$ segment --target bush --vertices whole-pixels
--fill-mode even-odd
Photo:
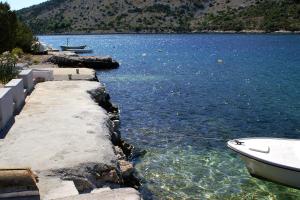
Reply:
[[[23,56],[24,54],[23,50],[20,48],[14,48],[11,53],[13,55],[19,58]]]
[[[145,11],[148,12],[164,13],[169,14],[171,13],[171,9],[169,5],[159,4],[160,3],[156,4],[155,4],[146,8]]]
[[[0,81],[2,84],[6,84],[7,83],[12,79],[16,77],[19,73],[19,72],[15,66],[16,62],[16,57],[12,54],[8,52],[6,52],[1,55],[0,56]]]

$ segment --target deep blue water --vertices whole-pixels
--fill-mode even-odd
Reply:
[[[98,55],[110,55],[121,63],[120,69],[98,72],[101,81],[106,84],[113,101],[118,104],[121,110],[121,136],[139,148],[147,150],[147,154],[135,163],[140,174],[145,180],[143,191],[151,191],[154,199],[300,199],[300,191],[250,177],[244,165],[236,154],[226,148],[226,141],[235,138],[258,136],[300,138],[300,35],[250,35],[220,34],[203,34],[201,35],[130,35],[40,36],[40,40],[51,44],[57,48],[66,42],[67,37],[72,44],[87,44]]]

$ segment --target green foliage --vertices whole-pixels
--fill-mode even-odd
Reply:
[[[150,12],[156,12],[160,13],[159,12],[165,13],[169,14],[167,13],[171,13],[171,9],[169,5],[159,4],[155,4],[152,6],[150,6],[145,9],[145,11]]]
[[[31,45],[33,41],[35,39],[32,32],[28,26],[24,24],[19,21],[18,21],[17,25],[16,34],[16,46],[20,48],[26,52],[29,52],[31,49]]]
[[[227,11],[206,15],[200,24],[199,29],[202,30],[232,30],[239,31],[244,29],[253,30],[253,29],[262,30],[269,32],[272,32],[280,30],[284,30],[293,31],[300,30],[300,0],[291,0],[275,1],[267,0],[259,3],[253,6],[248,7],[243,9],[227,9]]]
[[[11,50],[15,47],[19,47],[26,51],[30,50],[31,43],[33,39],[33,35],[29,28],[23,24],[18,20],[15,12],[10,10],[10,6],[6,3],[1,3],[0,1],[0,36],[1,34],[0,41],[0,53]]]
[[[4,84],[5,84],[11,80],[12,79],[16,77],[19,73],[19,72],[15,66],[16,62],[16,57],[12,54],[8,52],[6,52],[1,55],[0,56],[0,82]]]
[[[5,52],[3,51],[11,50],[16,44],[15,37],[16,39],[16,34],[17,18],[15,12],[14,12],[10,10],[10,6],[6,3],[1,3],[0,1],[0,36],[1,34],[0,41],[0,53]]]
[[[20,48],[14,48],[11,52],[11,54],[15,56],[20,58],[21,57],[25,54],[24,53],[22,49]]]
[[[38,34],[51,33],[56,33],[89,32],[94,30],[106,32],[113,30],[120,32],[184,32],[208,30],[232,31],[251,30],[263,30],[270,32],[279,30],[300,31],[300,0],[262,0],[252,1],[246,4],[248,6],[231,9],[231,0],[225,0],[225,5],[219,4],[219,7],[227,10],[216,12],[214,7],[220,1],[204,0],[200,0],[178,1],[176,4],[171,1],[151,0],[145,0],[138,7],[135,1],[127,0],[120,2],[116,0],[87,1],[83,4],[81,1],[69,0],[50,0],[40,4],[17,11],[19,17],[24,20],[34,33]],[[17,45],[24,49],[24,45]]]

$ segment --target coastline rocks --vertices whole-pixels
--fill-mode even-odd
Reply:
[[[135,170],[135,169],[132,163],[126,160],[119,160],[119,166],[121,174],[121,176],[123,180],[125,185],[138,189],[141,185],[140,180],[137,176]]]
[[[91,192],[93,189],[101,187],[108,185],[112,185],[119,184],[122,182],[122,177],[119,176],[117,170],[116,166],[112,165],[108,165],[99,163],[86,163],[81,165],[80,165],[73,168],[65,168],[56,170],[52,170],[50,174],[47,174],[47,176],[57,176],[61,178],[63,180],[69,180],[74,182],[75,186],[79,193],[84,193]]]
[[[106,91],[105,87],[102,86],[93,90],[88,91],[92,99],[100,106],[107,111],[109,118],[107,125],[109,129],[111,142],[113,143],[114,147],[114,151],[117,157],[117,172],[119,176],[119,180],[121,181],[122,185],[133,187],[137,189],[141,186],[140,179],[136,174],[137,174],[132,163],[127,160],[136,157],[134,151],[134,146],[121,139],[121,134],[119,129],[120,125],[119,114],[119,108],[111,103],[109,94]],[[103,175],[101,179],[103,180]]]
[[[99,87],[99,88],[92,90],[88,91],[92,98],[96,103],[107,111],[111,117],[110,118],[112,121],[112,117],[115,118],[120,118],[118,117],[117,116],[119,111],[117,107],[112,104],[110,100],[110,96],[106,91],[105,87]]]
[[[116,152],[117,158],[118,160],[122,160],[126,159],[126,156],[123,151],[119,146],[114,146],[115,154]]]
[[[119,67],[119,63],[114,60],[110,57],[90,56],[73,56],[67,55],[60,53],[58,53],[53,55],[48,59],[48,63],[49,62],[56,64],[60,67],[75,67],[73,66],[79,67],[83,67],[97,69],[114,69]]]
[[[133,164],[128,161],[124,160],[119,160],[119,164],[121,173],[123,178],[130,176],[133,172],[134,171]]]

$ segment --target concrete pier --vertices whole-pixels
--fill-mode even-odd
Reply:
[[[31,95],[26,99],[26,103],[20,115],[16,116],[15,123],[8,133],[5,139],[0,142],[0,168],[30,168],[38,175],[39,179],[38,187],[40,191],[41,199],[53,199],[64,198],[77,195],[88,188],[96,189],[101,181],[109,180],[110,181],[116,176],[111,167],[116,166],[117,158],[110,139],[109,118],[106,112],[93,101],[87,92],[100,86],[99,82],[85,81],[51,81],[37,84]],[[130,190],[131,199],[140,199],[138,192],[135,193]],[[113,191],[114,195],[118,191]],[[106,175],[103,170],[107,172]]]

